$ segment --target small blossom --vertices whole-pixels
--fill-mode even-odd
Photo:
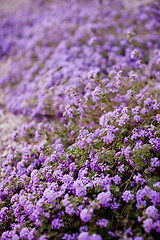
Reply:
[[[121,178],[117,175],[116,174],[113,178],[114,183],[118,185],[119,184],[121,183]]]
[[[52,229],[55,228],[56,229],[60,229],[61,226],[63,226],[63,222],[62,219],[57,218],[53,220],[52,219],[51,225]]]
[[[107,227],[108,223],[108,220],[104,218],[100,219],[96,222],[96,225],[99,225],[101,227]]]
[[[83,232],[78,235],[78,240],[91,240],[91,236],[87,233],[89,232]]]
[[[70,215],[74,214],[75,212],[74,208],[73,208],[72,204],[70,204],[65,207],[65,212]]]
[[[82,210],[80,214],[80,217],[83,222],[87,222],[90,221],[92,215],[91,214],[88,210],[88,208],[87,210],[86,208]]]
[[[20,232],[20,236],[23,240],[24,237],[24,239],[28,239],[29,231],[27,227],[23,228]]]
[[[160,166],[160,162],[156,156],[155,158],[151,158],[151,167],[159,167]]]
[[[146,213],[148,216],[149,217],[155,218],[158,214],[158,211],[155,206],[150,206],[146,209]]]
[[[12,240],[19,240],[20,239],[18,235],[16,234],[15,233],[12,237]]]
[[[47,239],[46,235],[41,235],[39,239],[40,240],[47,240]]]
[[[91,240],[102,240],[102,237],[101,236],[97,234],[93,234],[91,237]]]
[[[134,199],[134,195],[130,193],[132,192],[130,190],[126,190],[123,194],[122,197],[124,201],[129,202],[129,201]]]
[[[139,58],[139,51],[136,49],[135,49],[131,52],[130,56],[132,60],[135,60]]]
[[[147,218],[147,219],[143,221],[143,226],[145,230],[145,232],[150,233],[152,228],[153,228],[153,220],[151,218]]]
[[[143,237],[138,236],[133,239],[135,240],[144,240]]]
[[[154,222],[153,227],[157,233],[160,233],[160,220],[158,220]]]
[[[109,191],[105,192],[102,192],[98,194],[97,199],[99,200],[103,207],[105,207],[109,204],[107,203],[112,200],[111,196],[111,192]]]

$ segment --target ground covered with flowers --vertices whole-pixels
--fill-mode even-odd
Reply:
[[[144,5],[139,4],[136,8],[128,8],[123,1],[117,0],[94,1],[88,0],[48,1],[38,0],[27,3],[19,12],[1,15],[0,28],[1,29],[0,50],[1,71],[0,84],[4,94],[4,101],[1,108],[18,116],[25,118],[25,122],[21,127],[20,131],[14,131],[12,136],[13,146],[2,164],[3,173],[0,180],[0,232],[2,240],[10,239],[15,240],[35,239],[44,240],[51,239],[76,240],[121,240],[160,240],[160,40],[159,36],[160,24],[160,6],[158,0]],[[23,141],[24,147],[20,146]]]

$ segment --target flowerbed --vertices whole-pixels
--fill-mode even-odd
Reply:
[[[21,114],[26,117],[26,122],[21,128],[21,132],[13,132],[13,141],[21,142],[25,140],[26,145],[23,149],[12,148],[2,166],[4,170],[4,177],[0,183],[0,225],[1,239],[38,239],[43,240],[47,239],[84,240],[119,239],[142,240],[160,239],[160,152],[160,41],[158,36],[160,13],[160,7],[158,1],[146,6],[141,5],[133,11],[125,8],[122,1],[71,1],[37,1],[33,4],[29,3],[15,16],[1,15],[2,34],[0,46],[1,50],[1,60],[4,64],[9,60],[9,67],[1,77],[0,84],[6,94],[6,103],[5,108],[17,115]]]

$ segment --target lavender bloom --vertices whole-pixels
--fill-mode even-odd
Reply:
[[[160,233],[160,220],[158,220],[154,222],[153,227],[157,233]]]
[[[147,219],[143,221],[143,226],[145,230],[145,232],[150,233],[152,228],[153,228],[153,220],[151,218],[147,218]]]
[[[93,70],[88,73],[88,78],[90,79],[91,78],[95,78],[100,71],[100,69],[98,68],[94,70]]]
[[[158,212],[160,203],[159,159],[160,143],[159,128],[160,114],[160,70],[158,65],[160,61],[158,30],[160,29],[158,0],[136,6],[136,11],[126,8],[126,1],[113,0],[109,1],[98,0],[78,1],[71,0],[65,1],[35,0],[28,1],[22,9],[9,14],[0,10],[0,116],[7,113],[12,112],[18,119],[24,116],[22,127],[13,134],[13,145],[3,163],[0,172],[0,231],[3,240],[12,239],[27,239],[32,240],[36,238],[43,240],[50,238],[69,240],[82,239],[93,239],[102,240],[101,233],[104,238],[111,238],[143,240],[139,233],[155,239],[160,231],[160,217]],[[122,209],[129,206],[133,202],[132,210],[127,213],[128,222],[124,229],[115,221],[116,228],[110,223],[110,217],[116,220],[115,214],[120,214]],[[1,124],[0,132],[5,142],[5,124]],[[69,225],[62,222],[67,220],[74,225],[72,229],[68,229]],[[135,28],[138,34],[135,41],[133,32]],[[117,192],[119,187],[115,185],[122,185],[122,192]],[[127,40],[123,35],[129,31]],[[135,175],[128,176],[132,169]],[[145,34],[139,34],[145,28]],[[134,49],[134,45],[142,48]],[[132,217],[136,222],[132,225]],[[121,214],[124,221],[125,214]],[[72,231],[77,233],[67,234]]]
[[[96,222],[96,225],[99,225],[101,227],[107,227],[108,223],[108,220],[104,218],[100,219]]]
[[[89,233],[87,232],[83,232],[78,235],[78,240],[91,240],[91,236],[87,234]]]
[[[125,234],[128,235],[133,235],[132,230],[131,232],[131,228],[129,228],[125,230]]]
[[[19,240],[20,239],[18,235],[16,234],[15,233],[12,237],[12,240]]]
[[[138,236],[133,239],[135,240],[144,240],[143,237]]]
[[[139,113],[140,107],[141,106],[137,106],[133,108],[132,109],[132,113],[135,115]]]
[[[124,165],[121,165],[118,169],[118,170],[120,173],[124,172]]]
[[[90,221],[92,215],[91,214],[88,209],[86,209],[86,208],[82,210],[80,214],[80,217],[83,222],[87,222]]]
[[[156,187],[160,188],[160,182],[158,182],[152,185],[155,187]]]
[[[63,222],[62,219],[57,218],[53,220],[52,219],[51,225],[52,229],[55,228],[56,229],[60,229],[61,226],[63,226]]]
[[[152,219],[156,218],[157,215],[158,217],[158,212],[157,208],[154,207],[156,206],[150,206],[146,209],[146,213],[148,216],[149,217],[154,218]]]
[[[101,236],[97,234],[93,234],[91,237],[91,240],[102,240],[102,237]]]
[[[52,203],[53,204],[57,197],[58,197],[56,191],[50,190],[49,188],[45,190],[43,194],[44,197],[48,203]]]
[[[64,240],[73,240],[77,239],[78,234],[77,233],[75,234],[70,235],[72,234],[63,234],[65,235],[61,238]]]
[[[130,88],[127,92],[127,94],[125,96],[128,101],[131,97],[132,95],[132,90]]]
[[[80,227],[80,232],[88,232],[88,227],[87,226],[84,226]]]
[[[160,114],[157,114],[156,117],[158,124],[160,121]]]
[[[40,240],[47,240],[47,239],[46,235],[41,235],[39,239]]]
[[[7,221],[8,219],[8,214],[7,216],[8,210],[8,208],[7,207],[3,207],[0,211],[0,223],[3,223],[3,221]]]
[[[35,234],[36,228],[34,228],[30,231],[29,236],[29,240],[34,240],[35,238]]]
[[[109,191],[105,192],[102,192],[98,194],[97,199],[98,200],[99,200],[103,207],[107,207],[108,206],[108,202],[112,200],[111,196],[111,192]]]
[[[133,180],[134,178],[136,183],[140,182],[142,186],[146,181],[144,178],[142,178],[140,173],[137,174],[139,175],[134,175],[133,178]]]
[[[130,190],[126,190],[122,195],[123,201],[128,202],[129,202],[129,201],[134,199],[134,195],[130,193],[132,192]]]
[[[23,239],[24,237],[24,239],[28,239],[29,231],[27,227],[26,227],[22,229],[21,229],[20,233],[20,237]]]
[[[139,51],[136,49],[135,49],[131,52],[130,56],[132,60],[135,60],[139,58]]]
[[[160,162],[156,156],[155,158],[151,158],[151,167],[159,167],[160,166]]]
[[[72,205],[72,204],[70,204],[65,207],[65,212],[70,215],[72,215],[76,212],[75,211]]]
[[[108,234],[112,236],[110,237],[115,237],[115,235],[112,231],[108,231]]]
[[[117,185],[121,183],[121,178],[117,175],[116,174],[113,178],[114,183]]]
[[[96,102],[97,103],[100,98],[100,95],[102,91],[100,87],[101,86],[97,86],[93,92],[92,91],[92,96],[93,102]]]
[[[25,195],[23,195],[19,197],[19,202],[23,207],[26,201],[27,200]]]
[[[5,240],[9,239],[9,231],[5,231],[4,233],[3,231],[1,238],[3,239],[1,240]]]
[[[156,139],[157,138],[150,138],[149,142],[152,146],[154,148],[158,151],[160,150],[160,138]]]
[[[87,191],[86,192],[86,187],[84,185],[81,180],[76,180],[73,185],[73,186],[76,190],[76,194],[78,197],[85,196]]]

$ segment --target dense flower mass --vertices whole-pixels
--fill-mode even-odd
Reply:
[[[1,36],[0,41],[0,86],[4,94],[4,101],[0,107],[18,116],[22,114],[26,122],[13,132],[12,139],[14,143],[2,165],[0,180],[0,234],[2,240],[35,240],[59,239],[70,240],[160,240],[160,40],[159,36],[160,22],[160,6],[158,0],[139,3],[135,6],[128,5],[126,0],[80,0],[63,0],[29,1],[14,14],[0,13],[0,21]]]

